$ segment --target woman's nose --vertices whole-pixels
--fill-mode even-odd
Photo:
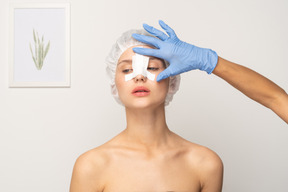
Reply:
[[[143,76],[142,74],[138,74],[134,79],[135,82],[141,81],[146,82],[147,78],[148,77]]]

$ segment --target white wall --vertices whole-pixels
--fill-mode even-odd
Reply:
[[[126,0],[96,0],[71,0],[71,88],[8,88],[8,47],[9,25],[8,0],[0,0],[0,7],[0,192],[59,192],[68,191],[74,161],[80,154],[105,142],[125,128],[125,119],[123,107],[117,105],[111,96],[108,82],[106,78],[104,60],[116,38],[123,32],[132,28],[141,28],[143,22],[156,26],[158,19],[162,19],[174,28],[180,38],[195,45],[215,49],[220,56],[253,69],[269,78],[288,91],[288,64],[287,60],[288,46],[288,0],[241,0],[236,1],[228,0],[185,0],[148,0],[144,1]],[[271,111],[249,99],[216,76],[197,71],[183,74],[180,90],[167,110],[167,118],[170,129],[189,140],[209,147],[220,155],[225,165],[224,192],[252,192],[256,191],[267,192],[275,191],[287,192],[288,165],[287,140],[288,126]],[[36,2],[54,2],[49,0]],[[28,2],[23,0],[18,2]]]

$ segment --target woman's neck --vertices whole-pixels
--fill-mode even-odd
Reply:
[[[167,144],[169,135],[171,135],[171,131],[168,128],[166,123],[164,106],[159,106],[158,108],[150,109],[132,109],[126,108],[127,128],[123,132],[124,135],[129,142],[135,146],[151,150],[158,149]]]

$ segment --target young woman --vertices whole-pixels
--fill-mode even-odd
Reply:
[[[144,35],[150,35],[143,30],[133,31],[133,30],[123,34],[114,46],[110,54],[107,59],[108,66],[107,71],[111,79],[111,83],[112,93],[118,102],[122,104],[125,108],[127,125],[126,129],[118,135],[106,143],[81,155],[77,160],[74,167],[70,188],[70,192],[161,192],[173,191],[186,192],[220,192],[222,187],[223,169],[223,165],[221,159],[212,151],[207,148],[186,140],[169,130],[165,117],[165,107],[172,99],[174,93],[178,90],[180,79],[179,75],[167,78],[157,83],[156,78],[149,78],[143,73],[135,74],[133,78],[129,80],[126,77],[136,71],[133,65],[135,53],[132,48],[140,48],[153,49],[153,48],[132,38],[132,33],[136,33]],[[150,56],[147,71],[156,77],[170,64],[164,60]]]

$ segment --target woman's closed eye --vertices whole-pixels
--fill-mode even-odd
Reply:
[[[151,71],[156,71],[160,69],[157,67],[148,67],[147,69]]]
[[[122,72],[126,74],[134,72],[133,71],[133,69],[123,69]],[[148,67],[147,70],[152,71],[157,71],[160,69],[157,67]]]
[[[122,72],[126,74],[134,72],[133,71],[133,69],[123,69]]]

